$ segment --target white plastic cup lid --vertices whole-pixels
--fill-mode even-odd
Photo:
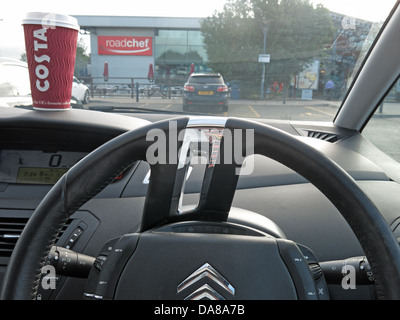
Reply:
[[[77,19],[71,16],[60,14],[53,13],[37,12],[28,12],[22,22],[22,24],[29,24],[42,25],[48,28],[57,27],[63,27],[78,30],[79,32],[80,28]]]

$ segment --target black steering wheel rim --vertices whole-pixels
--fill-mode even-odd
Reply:
[[[170,120],[164,120],[126,133],[112,140],[95,150],[67,172],[54,186],[38,206],[25,228],[12,254],[3,283],[1,294],[1,299],[35,299],[40,277],[41,268],[50,249],[53,244],[60,229],[71,215],[106,186],[121,172],[135,161],[144,159],[147,150],[153,141],[146,139],[148,132],[153,129],[162,130],[168,135]],[[317,150],[304,143],[297,138],[278,129],[258,123],[229,117],[223,127],[230,130],[239,129],[254,130],[254,153],[264,155],[285,165],[303,176],[323,193],[341,213],[355,233],[366,255],[373,270],[378,298],[385,299],[400,299],[400,252],[398,244],[389,227],[377,208],[359,187],[352,177],[340,167]],[[186,129],[190,117],[174,118],[177,131]],[[171,197],[168,192],[162,197]]]

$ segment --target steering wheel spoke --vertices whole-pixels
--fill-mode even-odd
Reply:
[[[185,128],[179,133],[176,125],[172,125],[168,133],[161,132],[161,136],[167,133],[170,138],[164,153],[165,157],[151,165],[150,182],[145,205],[141,231],[145,231],[155,227],[161,223],[183,221],[192,219],[218,221],[226,221],[232,203],[238,180],[238,169],[242,163],[234,161],[234,150],[232,146],[236,145],[231,132],[225,128],[225,119],[212,118],[191,118]],[[205,169],[198,202],[193,209],[183,210],[182,205],[185,184],[192,160],[198,160],[200,155],[205,163]],[[164,158],[171,161],[163,161]],[[170,141],[172,136],[174,140]]]

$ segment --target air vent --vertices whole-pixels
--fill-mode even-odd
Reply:
[[[307,131],[307,137],[314,138],[322,140],[329,142],[335,142],[339,140],[339,136],[337,134],[331,133],[322,132],[316,131]]]
[[[28,220],[28,218],[10,217],[0,217],[0,257],[6,258],[10,257],[18,239],[19,239],[20,235]],[[70,218],[63,228],[58,236],[57,240],[62,234],[66,229],[72,220]]]
[[[0,257],[10,257],[17,241],[20,235],[28,220],[28,218],[18,218],[4,217],[0,217]]]

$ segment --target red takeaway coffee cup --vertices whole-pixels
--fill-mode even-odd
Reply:
[[[28,65],[33,105],[34,110],[66,110],[70,109],[71,94],[72,88],[79,26],[76,19],[70,16],[51,13],[32,12],[27,14],[22,22],[24,27],[26,52]]]

